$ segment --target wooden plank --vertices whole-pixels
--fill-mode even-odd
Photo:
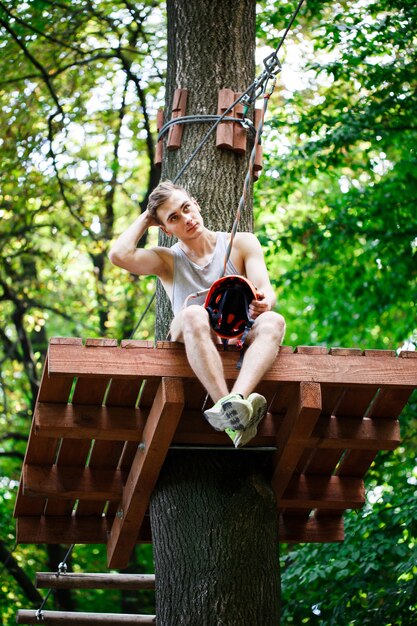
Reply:
[[[56,463],[59,467],[84,467],[87,461],[92,442],[90,439],[77,439],[66,437],[62,441],[58,456]],[[107,378],[91,377],[78,379],[74,392],[72,400],[73,405],[101,405],[109,382]],[[45,507],[45,515],[68,515],[72,510],[77,501],[68,499],[64,500],[54,497],[50,497]],[[117,347],[108,347],[104,342],[103,346],[82,348],[91,354],[99,353],[103,350],[117,350]]]
[[[67,437],[72,439],[93,439],[117,441],[140,441],[146,420],[146,414],[139,409],[124,407],[111,407],[96,405],[65,405],[54,403],[38,403],[35,409],[35,432],[40,437]],[[38,463],[42,463],[42,457]]]
[[[327,355],[329,351],[330,350],[326,347],[322,346],[307,346],[301,345],[296,347],[295,352],[299,354],[320,355]]]
[[[412,389],[395,389],[387,387],[380,388],[380,390],[369,410],[368,416],[374,419],[387,418],[395,419],[399,416],[406,405],[412,393]]]
[[[324,543],[327,542],[339,542],[344,540],[344,521],[342,516],[334,515],[329,515],[318,518],[314,517],[309,517],[305,518],[301,516],[284,514],[280,516],[279,525],[280,542],[293,543],[299,542],[303,543],[318,542]]]
[[[342,394],[333,412],[337,419],[341,419],[345,417],[352,418],[357,418],[359,427],[366,412],[377,392],[378,388],[374,385],[365,384],[361,387],[357,387],[345,386]],[[316,448],[313,454],[310,458],[309,463],[305,470],[306,474],[332,474],[344,453],[344,448],[342,444],[339,449],[335,448],[331,451],[321,448]],[[362,362],[366,362],[367,358],[361,357],[357,357],[357,361]],[[340,359],[349,359],[349,357],[345,356]]]
[[[132,380],[112,379],[105,400],[107,408],[115,413],[118,424],[120,424],[121,414],[121,410],[129,411],[136,415],[136,437],[142,437],[145,420],[145,414],[134,408],[138,399],[138,395],[143,383],[142,379],[138,378]],[[89,461],[89,467],[93,469],[116,469],[123,452],[125,444],[123,440],[116,440],[108,441],[103,440],[99,437],[95,437],[94,445],[92,451]],[[83,500],[78,503],[76,515],[94,515],[102,513],[107,503],[93,501]],[[109,497],[108,510],[109,514],[114,514],[118,503]],[[125,440],[131,440],[131,437],[126,437]]]
[[[36,610],[31,610],[19,609],[17,613],[16,620],[17,624],[28,624],[39,625],[39,623],[54,626],[58,625],[67,626],[84,626],[108,624],[112,626],[127,626],[146,625],[156,624],[156,618],[152,615],[136,615],[130,614],[94,613],[54,611],[43,611],[40,619]]]
[[[40,495],[46,497],[52,497],[67,500],[96,500],[100,501],[113,500],[119,500],[123,491],[123,487],[127,477],[127,472],[116,469],[111,469],[84,467],[65,467],[55,466],[25,465],[23,469],[23,493],[29,495]]]
[[[201,411],[193,411],[185,410],[182,415],[181,419],[173,438],[173,443],[178,444],[209,445],[231,445],[230,439],[225,433],[214,430],[202,415]],[[272,446],[276,446],[276,435],[275,420],[271,413],[267,413],[258,428],[258,434],[245,448],[255,445]]]
[[[320,417],[310,437],[306,439],[294,437],[290,443],[309,448],[344,448],[366,450],[393,450],[400,444],[400,426],[398,420],[381,418],[381,419],[336,417],[334,416]]]
[[[56,572],[36,572],[36,588],[57,589],[106,589],[129,590],[155,589],[155,575],[151,574],[144,574],[84,573],[62,572],[58,576]]]
[[[120,568],[126,566],[133,548],[154,487],[171,442],[183,409],[184,401],[182,381],[178,379],[162,379],[157,395],[147,420],[143,434],[143,440],[144,448],[137,451],[124,492],[123,497],[108,540],[108,567],[113,568]]]
[[[287,487],[304,448],[303,444],[293,443],[293,439],[305,439],[309,437],[321,412],[321,396],[320,385],[316,383],[301,383],[288,409],[284,419],[277,433],[276,437],[278,452],[276,456],[272,484],[277,500],[279,500]]]
[[[32,420],[31,429],[25,454],[23,466],[28,463],[32,463],[37,464],[42,463],[52,465],[55,459],[59,440],[55,437],[42,438],[37,436],[34,420]],[[43,371],[36,405],[40,402],[47,403],[51,402],[56,403],[66,403],[68,399],[73,383],[73,377],[55,377],[53,382],[48,376],[48,364],[46,359]],[[14,516],[43,514],[46,502],[44,498],[36,498],[24,496],[22,490],[22,485],[19,485],[19,489],[14,510]],[[72,340],[72,345],[78,345],[81,340],[77,340],[78,344]]]
[[[333,476],[319,476],[301,475],[292,478],[285,492],[278,502],[278,508],[307,509],[326,508],[326,510],[353,509],[361,508],[365,502],[365,493],[363,480],[357,478]]]
[[[279,382],[313,382],[352,385],[387,385],[416,388],[417,384],[417,359],[337,356],[333,355],[287,354],[279,354],[270,370],[265,374],[264,379]],[[93,351],[80,346],[49,345],[49,375],[62,374],[80,376],[92,375],[111,378],[164,377],[196,378],[187,361],[184,350],[173,350],[138,348],[126,350],[119,348],[102,348]],[[236,380],[236,354],[227,351],[221,353],[226,378]]]
[[[26,516],[18,518],[16,526],[16,535],[18,543],[29,544],[83,544],[106,544],[108,535],[111,529],[114,519],[110,516],[78,516],[74,515],[68,516],[59,515],[55,516]],[[150,543],[152,538],[148,516],[145,516],[139,534],[136,539],[138,543]]]

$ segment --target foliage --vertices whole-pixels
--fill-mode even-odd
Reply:
[[[152,165],[155,136],[155,117],[162,98],[166,50],[163,2],[148,0],[137,4],[123,0],[30,1],[0,0],[0,130],[0,220],[0,538],[10,551],[14,548],[13,504],[47,341],[52,335],[129,337],[155,288],[152,280],[138,280],[110,267],[106,254],[110,240],[127,225],[133,214],[141,209],[159,173]],[[286,342],[398,349],[405,342],[416,343],[417,219],[414,208],[416,196],[416,7],[410,0],[329,2],[310,0],[302,10],[282,52],[283,71],[269,108],[264,141],[264,172],[255,187],[256,226],[288,326]],[[347,516],[345,544],[282,548],[284,624],[413,624],[416,620],[416,546],[415,463],[416,402],[403,417],[405,444],[394,453],[379,456],[368,478],[369,501],[363,511]],[[257,3],[259,46],[276,46],[294,7],[289,1],[263,0]],[[1,583],[0,610],[4,624],[13,623],[16,608],[30,603],[4,564],[0,564]],[[12,553],[32,581],[36,571],[48,568],[49,553],[44,546],[18,546]],[[76,546],[72,567],[81,571],[100,571],[106,566],[102,546]],[[79,610],[116,610],[124,600],[119,594],[88,592],[75,597]],[[141,547],[136,556],[136,571],[152,571],[151,549]],[[147,315],[135,337],[152,337],[153,313]],[[152,611],[152,597],[139,597],[140,612]]]
[[[397,2],[347,2],[337,6],[327,2],[309,3],[304,27],[293,34],[294,49],[288,48],[288,61],[299,75],[283,71],[283,88],[277,97],[269,124],[267,169],[263,184],[256,190],[259,227],[270,254],[270,265],[290,327],[289,342],[308,342],[366,347],[397,348],[416,332],[415,311],[417,276],[417,219],[414,209],[417,190],[415,138],[416,133],[415,52],[417,13],[414,5],[405,0]]]

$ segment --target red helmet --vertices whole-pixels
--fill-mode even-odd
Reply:
[[[224,339],[228,339],[241,337],[245,332],[250,329],[254,322],[249,316],[249,306],[252,301],[257,298],[257,294],[256,289],[250,281],[243,276],[235,275],[226,275],[213,283],[207,295],[204,305],[209,314],[211,326],[217,335]]]

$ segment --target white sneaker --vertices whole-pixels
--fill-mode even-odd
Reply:
[[[217,430],[224,431],[227,429],[232,429],[236,431],[240,431],[247,427],[251,420],[253,412],[253,408],[249,399],[244,399],[238,394],[230,394],[220,399],[211,409],[204,411],[204,415],[208,422]]]
[[[267,412],[267,403],[265,398],[261,394],[253,393],[248,396],[247,400],[252,406],[252,417],[247,427],[242,430],[235,430],[228,427],[225,431],[232,440],[236,448],[242,447],[257,435],[257,428],[262,419],[264,418]]]

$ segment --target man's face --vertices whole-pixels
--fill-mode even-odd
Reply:
[[[169,235],[173,235],[182,240],[191,239],[197,236],[201,233],[204,226],[203,221],[198,204],[185,192],[181,190],[174,190],[169,199],[160,206],[157,210],[157,215],[162,225],[161,227],[164,232]]]

